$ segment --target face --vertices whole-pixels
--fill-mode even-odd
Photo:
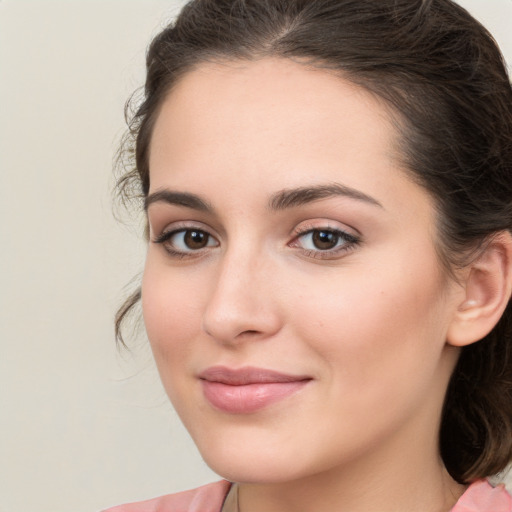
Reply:
[[[147,201],[150,238],[142,289],[143,311],[148,335],[165,389],[208,464],[221,475],[234,481],[277,482],[350,467],[385,453],[414,453],[418,444],[435,445],[442,401],[455,358],[445,341],[456,302],[455,284],[443,273],[436,254],[434,205],[427,193],[409,179],[395,157],[396,136],[385,107],[367,92],[333,75],[289,61],[266,59],[257,62],[205,65],[187,74],[170,93],[157,118],[150,149],[150,193]]]

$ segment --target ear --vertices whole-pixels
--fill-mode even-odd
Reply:
[[[485,337],[494,327],[498,322],[504,311],[510,298],[512,290],[512,237],[509,232],[505,231],[496,234],[490,241],[482,254],[465,269],[465,277],[463,283],[464,291],[462,299],[458,301],[458,306],[447,333],[447,343],[454,346],[461,347],[471,344]]]

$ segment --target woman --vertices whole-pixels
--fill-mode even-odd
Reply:
[[[504,469],[512,458],[512,354],[509,298],[512,284],[512,91],[501,55],[488,32],[451,0],[195,0],[186,5],[176,22],[156,37],[148,51],[145,99],[133,117],[126,151],[135,150],[135,167],[120,179],[121,195],[140,193],[148,219],[148,252],[142,287],[119,312],[117,328],[140,298],[147,332],[165,389],[207,464],[226,480],[196,490],[112,509],[118,511],[284,512],[289,511],[512,511],[512,499],[502,485],[494,488],[484,479]]]

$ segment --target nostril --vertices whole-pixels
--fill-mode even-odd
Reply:
[[[256,330],[246,330],[239,334],[241,335],[238,336],[244,335],[248,335],[257,334],[260,332]]]

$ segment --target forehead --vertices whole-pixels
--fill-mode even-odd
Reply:
[[[255,62],[231,62],[202,65],[185,75],[174,87],[164,102],[155,125],[150,149],[150,192],[165,187],[184,190],[193,187],[199,193],[222,192],[217,189],[219,181],[240,191],[248,190],[253,198],[259,190],[263,194],[285,188],[328,182],[338,182],[377,197],[395,187],[417,188],[401,169],[395,148],[398,135],[390,117],[388,107],[364,89],[332,73],[288,60],[278,59],[263,59]]]
[[[265,133],[272,131],[274,136],[281,134],[276,142],[289,144],[294,139],[299,143],[304,134],[315,145],[322,140],[327,144],[335,140],[340,131],[345,131],[345,137],[358,132],[364,132],[376,142],[381,139],[384,144],[389,143],[394,135],[386,106],[381,101],[359,86],[355,85],[333,73],[285,59],[268,59],[251,62],[240,61],[219,63],[204,63],[182,77],[172,89],[162,107],[155,131],[167,130],[167,135],[181,141],[192,134],[198,140],[208,141],[208,135],[218,138],[230,129],[237,134],[232,143],[245,143],[244,134],[250,134],[250,141],[263,142]],[[308,127],[322,124],[322,130],[306,133]],[[254,131],[262,134],[261,140],[254,141]],[[351,136],[352,144],[363,142]],[[153,147],[159,141],[153,140]]]

